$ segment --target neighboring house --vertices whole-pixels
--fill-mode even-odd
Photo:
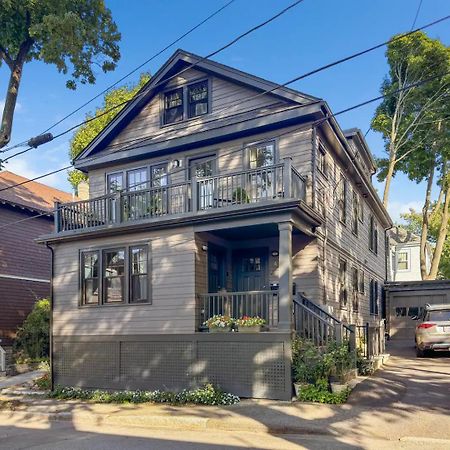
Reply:
[[[30,182],[26,178],[7,171],[1,171],[0,176],[0,329],[1,346],[6,347],[11,346],[17,329],[32,309],[34,303],[37,299],[50,296],[50,278],[51,258],[50,251],[43,246],[36,243],[35,239],[43,234],[52,232],[54,228],[53,217],[54,201],[72,201],[72,195],[34,181]],[[44,213],[41,217],[31,219],[31,217]],[[4,189],[25,182],[27,184]]]
[[[57,232],[41,238],[54,249],[53,319],[54,379],[57,384],[120,389],[182,388],[210,380],[241,396],[291,399],[290,349],[294,307],[305,297],[347,323],[379,323],[381,310],[381,292],[386,271],[385,232],[392,224],[371,183],[375,164],[360,130],[343,131],[332,116],[327,102],[183,51],[177,51],[136,96],[75,160],[75,167],[89,175],[90,200],[60,206],[55,217]],[[264,316],[270,331],[254,335],[241,333],[204,333],[203,322],[212,315],[223,313],[238,317],[244,314]]]
[[[406,230],[402,226],[397,226],[388,231],[389,249],[389,253],[387,262],[388,266],[388,281],[393,281],[397,282],[404,281],[418,281],[422,280],[420,265],[420,237]],[[432,250],[431,246],[427,242],[426,249],[426,269],[428,273],[431,266]]]

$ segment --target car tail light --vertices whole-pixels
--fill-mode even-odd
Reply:
[[[436,324],[434,323],[423,323],[419,325],[418,328],[422,329],[426,329],[436,326]]]

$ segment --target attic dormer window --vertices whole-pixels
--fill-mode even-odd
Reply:
[[[208,113],[208,83],[206,80],[201,82],[193,84],[188,86],[188,117],[191,118],[206,114]]]
[[[183,88],[179,88],[168,92],[164,95],[164,124],[169,124],[177,122],[183,120],[183,114],[184,110],[183,103]]]

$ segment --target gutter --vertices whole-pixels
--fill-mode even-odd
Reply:
[[[52,247],[46,242],[45,243],[46,247],[50,250],[51,254],[51,265],[50,288],[50,312],[49,335],[49,349],[50,369],[51,389],[53,392],[54,388],[54,369],[53,346],[53,311],[54,307],[53,294],[53,288],[54,266],[54,251]]]

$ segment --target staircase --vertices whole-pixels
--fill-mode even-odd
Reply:
[[[355,333],[353,328],[346,325],[323,309],[323,308],[299,293],[294,299],[294,325],[296,333],[301,337],[312,340],[316,346],[322,347],[326,345],[331,341],[335,341],[340,342],[344,341],[355,342]]]

